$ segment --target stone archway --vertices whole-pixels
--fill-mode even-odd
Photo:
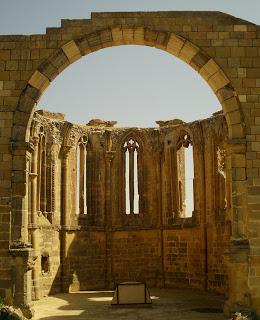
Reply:
[[[6,212],[12,211],[12,228],[11,239],[26,242],[28,238],[27,232],[26,207],[24,202],[27,192],[26,185],[28,168],[26,164],[26,156],[30,148],[28,141],[30,122],[34,107],[44,91],[55,77],[71,64],[84,55],[111,46],[133,44],[153,46],[168,52],[186,62],[204,78],[217,96],[222,106],[227,121],[229,133],[229,154],[228,159],[232,177],[233,206],[232,227],[233,240],[231,246],[229,267],[232,280],[229,295],[229,305],[239,302],[246,305],[250,305],[257,309],[257,302],[259,298],[256,293],[250,293],[250,298],[243,293],[251,291],[250,287],[245,279],[249,279],[249,271],[258,261],[254,259],[248,264],[248,225],[243,222],[247,220],[247,192],[245,146],[245,136],[250,130],[245,130],[251,121],[244,121],[245,114],[240,104],[246,103],[246,95],[248,91],[241,89],[242,85],[236,78],[247,78],[245,63],[238,59],[236,64],[234,58],[247,56],[243,44],[238,41],[238,33],[257,47],[257,42],[252,42],[255,32],[255,26],[245,21],[220,13],[190,13],[176,12],[174,13],[129,13],[93,14],[91,20],[63,20],[61,28],[49,28],[46,35],[11,38],[9,42],[17,43],[17,52],[12,52],[8,45],[1,55],[4,61],[12,61],[12,56],[18,60],[25,60],[31,67],[23,63],[24,73],[19,89],[3,91],[5,110],[12,106],[13,117],[12,132],[9,136],[11,143],[12,168],[8,168],[10,185],[8,193],[12,203],[5,206]],[[10,62],[7,72],[1,75],[4,83],[10,81],[17,76],[13,72],[14,65]],[[254,153],[258,152],[257,142],[252,147]],[[257,71],[251,73],[251,78],[257,77]],[[251,194],[255,195],[258,189],[253,189]],[[244,86],[251,86],[249,80]],[[242,257],[238,262],[237,256]],[[234,47],[240,49],[235,52]],[[29,55],[24,47],[28,48]],[[229,58],[234,60],[229,63]]]
[[[34,106],[40,98],[43,92],[47,89],[50,84],[63,70],[83,56],[96,51],[109,47],[123,45],[140,45],[151,46],[165,51],[177,57],[188,64],[202,76],[209,85],[221,103],[229,128],[229,138],[234,139],[244,137],[244,130],[243,117],[239,105],[237,94],[226,74],[220,66],[216,63],[214,59],[207,54],[200,48],[188,40],[175,34],[164,31],[158,31],[140,27],[135,28],[113,27],[85,35],[74,40],[70,40],[59,49],[54,51],[46,60],[44,60],[30,78],[27,85],[20,98],[15,117],[17,119],[16,126],[22,126],[25,120],[23,116],[23,122],[19,122],[19,112],[24,112],[27,116],[28,121]],[[21,140],[26,133],[19,129],[13,131],[13,141]]]
[[[165,51],[184,61],[188,64],[203,77],[219,100],[223,109],[228,126],[230,140],[244,138],[244,128],[243,117],[236,92],[227,76],[221,67],[216,63],[214,59],[207,54],[200,48],[188,40],[173,33],[158,31],[147,28],[139,27],[135,28],[113,27],[85,35],[74,40],[71,40],[55,51],[44,61],[40,65],[30,78],[26,87],[20,98],[19,104],[14,117],[19,120],[21,111],[27,114],[28,123],[28,127],[24,127],[25,132],[21,132],[18,120],[13,129],[13,142],[24,138],[24,134],[27,140],[27,133],[29,132],[30,120],[34,106],[51,83],[65,68],[87,54],[112,46],[127,45],[133,44],[151,46]],[[230,170],[231,168],[231,158],[237,157],[232,150],[229,155]],[[22,120],[24,124],[25,118],[23,113]],[[234,228],[234,232],[241,232]],[[236,192],[234,188],[235,184],[233,184],[233,191]]]

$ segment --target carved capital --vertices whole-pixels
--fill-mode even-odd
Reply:
[[[67,160],[70,154],[71,148],[73,147],[69,146],[64,146],[62,147],[62,151],[63,159],[66,160]]]

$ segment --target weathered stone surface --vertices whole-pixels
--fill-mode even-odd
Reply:
[[[48,253],[51,247],[50,240],[57,243],[51,273],[41,278],[40,258],[36,264],[35,288],[42,287],[44,292],[48,293],[53,283],[53,290],[59,290],[60,276],[76,263],[77,258],[67,264],[63,261],[64,270],[60,270],[59,225],[71,226],[76,220],[72,217],[58,223],[61,213],[76,209],[71,208],[76,185],[71,188],[71,199],[64,203],[61,190],[66,189],[65,177],[68,172],[70,150],[76,141],[88,146],[87,154],[92,157],[88,164],[91,168],[100,167],[99,176],[95,170],[90,171],[94,181],[90,195],[95,214],[81,217],[77,228],[87,228],[96,224],[102,229],[105,222],[105,212],[116,210],[115,206],[108,208],[110,193],[116,187],[123,191],[122,183],[112,185],[109,193],[103,190],[101,185],[111,185],[106,179],[115,168],[119,170],[117,151],[113,149],[114,129],[106,123],[92,129],[100,132],[90,137],[83,135],[85,126],[69,131],[73,125],[67,124],[64,135],[60,135],[61,128],[55,125],[46,136],[51,142],[52,148],[46,158],[52,173],[45,178],[55,186],[57,203],[53,202],[54,194],[48,194],[52,200],[46,204],[46,209],[39,218],[39,200],[30,202],[28,197],[32,184],[39,191],[34,184],[38,179],[31,167],[32,156],[39,137],[29,143],[32,128],[34,107],[43,92],[57,75],[81,56],[109,46],[132,44],[154,46],[182,59],[198,72],[210,86],[219,99],[227,121],[228,137],[223,142],[226,148],[226,176],[228,189],[223,191],[223,178],[213,179],[211,172],[218,159],[212,157],[212,141],[217,141],[225,130],[216,120],[213,138],[210,128],[193,126],[198,130],[185,141],[182,133],[178,143],[189,144],[192,139],[200,152],[195,153],[197,166],[194,184],[204,191],[204,181],[209,184],[204,193],[195,199],[196,206],[207,209],[195,210],[193,219],[182,223],[181,219],[169,232],[169,238],[178,235],[177,240],[166,240],[165,247],[156,247],[156,241],[152,237],[150,249],[147,243],[149,231],[143,238],[138,234],[143,251],[136,257],[135,267],[139,277],[146,272],[140,267],[149,251],[152,261],[147,274],[148,279],[158,279],[158,283],[176,283],[199,287],[206,283],[210,289],[223,292],[225,287],[229,283],[228,299],[225,310],[231,310],[233,305],[250,307],[260,314],[260,293],[255,284],[260,262],[255,258],[260,251],[259,243],[253,239],[259,238],[259,228],[255,221],[258,208],[257,193],[247,198],[249,188],[260,184],[259,93],[260,73],[258,27],[250,22],[219,12],[179,12],[93,13],[91,19],[63,20],[60,28],[47,28],[47,35],[15,36],[0,36],[0,200],[9,202],[10,210],[0,207],[0,223],[9,220],[1,214],[9,215],[10,229],[3,224],[5,230],[2,235],[6,239],[17,236],[27,242],[29,235],[39,251],[43,243],[48,243]],[[154,160],[148,160],[152,168],[143,178],[144,183],[149,182],[149,189],[141,191],[154,202],[141,208],[147,215],[138,221],[135,216],[125,217],[119,215],[111,223],[118,222],[123,229],[129,224],[138,228],[150,222],[149,228],[156,226],[158,215],[167,213],[162,220],[165,225],[174,221],[173,204],[179,203],[177,198],[163,202],[162,198],[157,199],[160,184],[165,186],[163,197],[169,197],[172,184],[165,177],[172,177],[178,166],[173,171],[165,170],[169,164],[167,158],[176,142],[168,132],[164,132],[167,138],[162,146],[147,133],[133,130],[121,138],[130,138],[135,131],[137,139],[144,134],[146,138],[140,148],[149,149],[149,154],[154,156]],[[2,241],[0,252],[0,260],[4,259],[7,270],[0,264],[0,277],[4,278],[0,285],[0,294],[12,297],[11,264],[22,266],[24,262],[13,261],[9,254],[7,240]],[[101,262],[111,254],[102,237],[98,237],[96,228],[92,240],[96,239],[97,259],[93,250],[89,257],[84,257],[90,274],[103,271]],[[238,238],[249,239],[251,258],[239,246],[233,251],[226,250],[226,259],[222,259],[224,248],[228,248],[229,235],[234,239]],[[134,258],[138,254],[128,233],[117,245]],[[31,274],[21,271],[19,288],[28,288],[31,281]],[[190,233],[195,233],[200,243],[199,251],[190,240]],[[45,129],[49,124],[50,117],[44,117],[45,121],[37,134],[42,137]],[[198,252],[209,252],[208,266],[203,258],[198,259]],[[126,276],[130,262],[119,268],[118,273]],[[26,305],[31,294],[29,288],[28,292],[19,293]],[[107,283],[111,280],[109,273],[113,268],[108,263],[106,267]],[[161,262],[167,272],[167,279],[162,276],[162,270],[158,266]],[[39,219],[44,232],[34,229]],[[156,175],[164,169],[163,183]],[[76,275],[71,275],[76,288],[79,282]],[[195,226],[206,225],[207,234]],[[100,153],[92,154],[92,146],[99,148]],[[190,126],[181,123],[177,126],[185,130]],[[156,128],[155,135],[169,127]],[[200,176],[205,162],[206,173],[204,177]],[[104,285],[104,279],[98,278],[96,284]],[[27,215],[33,206],[35,215]],[[228,197],[224,208],[223,193]],[[208,247],[202,242],[208,237]],[[80,242],[84,248],[84,235]],[[111,240],[110,234],[106,233],[106,238]],[[203,267],[209,271],[205,276]],[[12,179],[12,168],[16,168]],[[63,282],[70,283],[70,277]],[[241,193],[241,183],[245,187]],[[163,153],[165,158],[158,160]],[[118,197],[115,193],[115,204]],[[164,253],[164,261],[160,260]]]
[[[186,123],[182,120],[178,119],[175,119],[171,120],[163,121],[159,120],[155,122],[161,127],[167,126],[180,125]]]
[[[193,217],[185,218],[188,213],[183,205],[185,198],[185,192],[173,186],[174,180],[166,173],[177,169],[176,178],[185,187],[183,160],[184,152],[178,153],[179,162],[174,164],[175,152],[171,149],[175,144],[177,149],[193,145],[195,158],[195,174],[201,181],[201,175],[208,174],[219,182],[220,176],[215,176],[216,168],[212,167],[210,172],[201,162],[201,146],[208,137],[209,131],[212,136],[218,134],[218,144],[224,143],[227,132],[223,113],[209,119],[188,124],[178,119],[157,122],[161,128],[142,129],[138,128],[113,128],[116,122],[93,119],[85,126],[74,125],[65,121],[58,115],[42,110],[35,113],[32,123],[30,140],[34,143],[34,156],[39,155],[38,161],[41,165],[33,165],[34,171],[33,178],[36,184],[30,197],[35,198],[35,191],[40,199],[38,203],[39,226],[44,225],[44,230],[38,232],[37,241],[45,257],[49,257],[55,270],[37,276],[42,288],[37,291],[40,296],[58,291],[61,283],[66,290],[97,289],[112,285],[112,279],[117,282],[133,279],[145,281],[150,286],[182,286],[189,283],[189,287],[202,288],[204,281],[204,272],[200,261],[206,259],[202,225],[195,223],[199,218],[198,214],[205,216],[204,206],[195,203]],[[126,145],[131,147],[135,141],[139,159],[138,168],[139,202],[139,208],[126,215],[124,157]],[[226,267],[221,252],[217,247],[208,261],[209,267],[209,276],[208,287],[218,292],[223,292],[227,285]],[[59,232],[54,232],[50,224],[58,223],[61,212],[61,198],[66,202],[65,230],[69,232],[62,235],[66,244],[58,242]],[[211,237],[208,241],[208,246],[227,247],[222,226],[210,228]],[[207,189],[222,194],[214,205],[216,210],[225,210],[226,203],[224,199],[225,180],[221,186],[209,185]],[[22,155],[16,155],[13,167],[17,170],[24,166]],[[61,277],[60,245],[65,245],[63,277]],[[161,176],[157,171],[155,159],[164,159]],[[203,198],[202,186],[196,185],[196,198]],[[243,165],[241,157],[237,157],[233,165],[239,168]],[[158,215],[158,202],[162,201],[161,219]],[[85,160],[81,157],[83,147],[88,151]],[[92,168],[101,175],[95,175],[84,168]],[[107,189],[108,182],[119,187],[115,189]],[[201,126],[206,131],[202,138],[199,133]],[[57,243],[57,248],[50,251],[51,243]],[[180,204],[172,203],[172,199],[182,199]],[[111,230],[109,234],[110,240],[106,237],[106,228]],[[109,258],[106,254],[107,250],[112,253]],[[57,169],[51,170],[54,162]],[[225,171],[223,158],[222,173]],[[58,150],[62,150],[63,156],[60,156]],[[220,125],[222,129],[221,133],[217,130]],[[51,155],[45,160],[44,154]],[[199,256],[196,250],[201,247]],[[87,185],[85,197],[83,190]],[[224,234],[229,239],[230,233]],[[135,168],[130,166],[130,172]],[[49,174],[53,177],[48,180]],[[213,145],[207,147],[211,150]],[[88,248],[85,253],[86,243]],[[64,180],[60,181],[62,175]]]
[[[106,121],[99,119],[94,119],[90,120],[86,125],[88,126],[99,127],[114,127],[115,124],[116,126],[117,121]]]
[[[28,83],[33,87],[40,90],[42,92],[47,88],[50,82],[48,78],[44,75],[38,71],[35,71],[31,78],[30,79]]]
[[[62,46],[62,49],[70,62],[71,63],[75,62],[77,60],[81,57],[81,55],[80,51],[75,42],[73,40],[69,42]]]
[[[47,118],[53,119],[56,120],[64,120],[65,118],[65,114],[61,113],[55,113],[44,110],[37,110],[36,112],[41,115]]]

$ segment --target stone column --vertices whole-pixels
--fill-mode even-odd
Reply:
[[[34,250],[30,248],[27,244],[19,243],[21,242],[15,242],[10,249],[10,253],[13,258],[13,266],[14,288],[14,305],[21,309],[25,317],[31,319],[34,313],[33,309],[31,288],[32,270],[34,263],[34,261],[36,258],[34,254]]]
[[[171,206],[171,208],[172,218],[175,219],[179,217],[178,192],[177,188],[178,182],[177,184],[178,179],[177,172],[177,152],[175,148],[171,147],[168,149],[169,165],[169,171],[170,173],[168,179],[170,179],[170,184],[169,182],[171,193],[170,191],[171,202],[170,200]]]
[[[247,199],[245,196],[247,193],[247,186],[245,172],[243,165],[245,166],[245,158],[244,154],[245,150],[245,144],[239,143],[235,144],[227,143],[226,158],[226,167],[227,191],[228,198],[227,196],[228,207],[232,206],[232,212],[229,212],[229,216],[232,221],[232,238],[243,239],[247,238],[248,234],[247,225]],[[232,197],[229,196],[231,193]]]
[[[69,159],[71,147],[67,146],[63,146],[62,171],[62,203],[63,203],[61,219],[61,259],[62,269],[61,276],[62,288],[63,292],[68,292],[69,286],[67,275],[66,261],[68,248],[67,247],[67,232],[70,228],[70,208],[71,204],[70,197],[70,190],[69,186],[70,184],[70,180],[69,176],[70,172]]]
[[[193,220],[195,224],[204,223],[205,211],[205,176],[204,178],[205,172],[204,149],[204,142],[200,141],[193,145],[193,150],[194,172],[194,183],[193,181],[194,189],[194,207]]]
[[[45,138],[44,140],[44,144],[43,148],[44,148],[42,160],[43,172],[43,176],[41,177],[42,181],[41,184],[41,188],[44,190],[41,190],[43,198],[40,199],[41,205],[42,209],[41,207],[42,214],[46,217],[47,217],[47,210],[46,206],[47,196],[47,146]]]
[[[106,252],[105,283],[106,288],[112,288],[113,286],[113,271],[112,250],[112,232],[111,227],[112,229],[111,204],[111,183],[112,185],[111,176],[111,168],[115,153],[114,151],[107,151],[105,156],[106,162],[106,175],[105,198],[105,217],[106,239]]]
[[[229,287],[228,294],[228,299],[225,304],[224,310],[228,313],[230,311],[245,309],[252,307],[254,303],[254,294],[250,288],[254,284],[250,279],[249,269],[253,259],[253,251],[249,245],[247,225],[248,221],[247,191],[247,182],[245,172],[245,158],[244,154],[246,146],[242,141],[231,141],[227,146],[226,168],[227,180],[227,189],[229,188],[228,183],[230,183],[230,188],[232,197],[227,199],[227,213],[232,222],[232,232],[229,249],[226,253],[226,262],[228,270]],[[231,199],[231,210],[229,210],[229,202]],[[255,228],[258,228],[257,223]]]
[[[131,146],[128,150],[129,150],[129,188],[130,206],[130,213],[133,214],[134,212],[134,150]]]
[[[55,214],[57,210],[57,201],[56,197],[57,183],[59,183],[59,180],[56,175],[57,175],[57,159],[59,151],[59,145],[55,144],[52,144],[50,150],[49,162],[48,177],[48,192],[47,201],[50,203],[47,203],[47,215],[48,219],[51,223],[60,224],[60,222],[56,216],[55,215]]]
[[[38,148],[38,158],[37,162],[38,170],[37,187],[37,202],[36,207],[37,205],[37,211],[40,212],[40,208],[41,194],[41,182],[42,174],[41,170],[42,162],[42,142],[40,137]]]
[[[40,299],[39,276],[41,271],[40,260],[40,254],[38,241],[39,237],[38,233],[39,231],[38,226],[38,222],[37,199],[37,187],[38,165],[38,148],[39,138],[35,137],[33,142],[34,144],[34,149],[32,155],[32,161],[30,177],[31,177],[31,226],[30,224],[32,246],[35,252],[37,258],[33,267],[32,271],[32,275],[34,290],[34,299],[36,300]]]
[[[86,202],[85,195],[85,187],[86,189],[85,180],[85,160],[86,162],[85,155],[85,146],[81,144],[79,147],[80,153],[79,157],[80,155],[79,164],[80,164],[78,170],[79,168],[79,214],[83,214],[85,213],[84,208],[85,210],[85,200]]]
[[[30,166],[31,152],[33,151],[33,147],[31,143],[23,142],[19,143],[17,142],[12,145],[13,160],[13,164],[12,171],[13,169],[12,182],[12,225],[11,240],[14,241],[28,242],[28,208],[29,210],[28,201],[28,191]]]
[[[158,181],[157,186],[158,202],[158,206],[157,208],[160,214],[159,224],[160,230],[160,250],[161,274],[157,282],[160,287],[165,287],[165,276],[164,255],[164,231],[163,210],[163,204],[164,198],[162,185],[163,181],[162,177],[164,172],[163,170],[164,150],[163,146],[164,148],[163,142],[158,142],[162,144],[158,146],[157,155],[157,177]]]
[[[214,225],[216,212],[215,207],[215,198],[216,190],[215,192],[216,179],[215,146],[213,141],[212,132],[212,128],[208,127],[210,128],[206,128],[203,136],[204,140],[204,167],[205,191],[205,211],[201,221],[201,229],[205,236],[201,238],[204,239],[203,248],[203,252],[205,252],[204,258],[204,271],[205,275],[204,282],[204,288],[207,292],[208,288],[209,278],[211,275],[210,271],[213,268],[212,263],[212,259],[210,259],[210,255],[212,251],[212,235],[214,231]]]
[[[62,226],[66,228],[70,225],[70,213],[69,211],[71,203],[70,202],[70,195],[69,186],[70,180],[69,175],[70,171],[69,164],[69,159],[71,147],[63,147],[62,171],[62,197],[63,201],[62,216]]]

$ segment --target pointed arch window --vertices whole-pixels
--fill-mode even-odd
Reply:
[[[45,133],[43,127],[41,127],[40,130],[39,134],[38,155],[38,167],[37,172],[38,170],[37,189],[37,210],[41,212],[45,215],[46,214],[47,194],[47,184],[46,186],[47,174],[46,151],[46,138]]]
[[[52,170],[50,157],[49,152],[50,154],[50,145],[48,142],[48,136],[47,136],[43,126],[39,128],[38,142],[37,167],[37,192],[36,205],[37,211],[43,213],[41,214],[48,219],[50,223],[52,223],[53,197]]]
[[[86,160],[87,154],[87,147],[86,149],[87,142],[87,138],[88,137],[85,136],[81,137],[78,143],[77,152],[77,210],[78,214],[87,214],[87,178],[86,180],[87,174]]]
[[[125,170],[124,174],[125,204],[125,214],[140,214],[140,198],[139,194],[140,190],[139,175],[140,150],[138,142],[134,138],[129,138],[124,144],[124,166]]]
[[[192,140],[189,134],[184,131],[180,136],[177,142],[177,176],[178,180],[176,188],[177,190],[178,207],[179,217],[191,217],[194,210],[194,168],[193,149]]]
[[[217,163],[216,185],[216,207],[220,209],[221,210],[225,210],[227,206],[226,187],[226,152],[223,146],[218,146],[216,151]]]

